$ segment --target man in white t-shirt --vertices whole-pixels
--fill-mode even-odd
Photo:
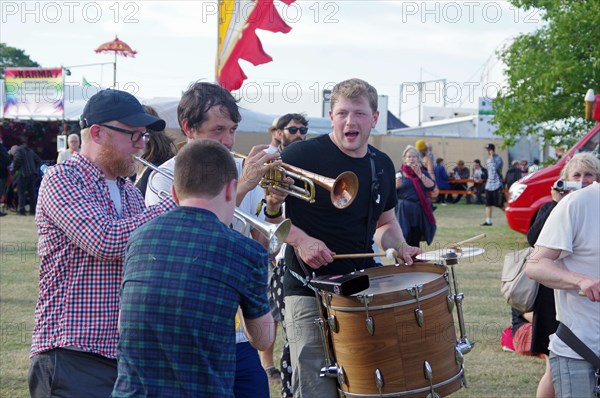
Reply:
[[[555,290],[557,319],[572,331],[595,355],[600,356],[600,184],[596,183],[570,194],[558,203],[547,220],[537,241],[535,249],[527,263],[526,272],[529,277]],[[597,381],[594,375],[595,367],[580,356],[555,334],[550,336],[550,362],[554,387],[557,396],[592,397]]]
[[[217,85],[205,82],[197,82],[192,84],[182,96],[178,106],[178,120],[182,131],[189,141],[204,139],[218,141],[231,151],[235,142],[235,133],[241,118],[235,98],[228,91]],[[238,180],[236,205],[244,214],[261,216],[268,215],[272,221],[283,221],[281,207],[285,196],[271,189],[263,209],[264,190],[258,184],[267,170],[281,164],[281,161],[276,161],[279,157],[279,153],[269,154],[264,151],[268,146],[260,145],[252,148],[246,160],[235,158],[239,176]],[[236,319],[237,366],[234,390],[236,398],[253,397],[269,398],[267,377],[262,367],[256,350],[252,347]],[[158,192],[169,193],[173,181],[156,172],[149,181],[145,196],[146,203],[150,205],[159,201],[159,195],[151,190],[151,186]],[[246,228],[244,232],[265,245],[267,240],[257,232]],[[175,157],[159,166],[164,170],[172,173],[175,165]],[[232,224],[235,229],[242,232],[244,226],[239,220],[233,219]]]

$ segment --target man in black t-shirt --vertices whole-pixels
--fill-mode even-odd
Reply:
[[[330,116],[333,128],[330,134],[291,145],[281,154],[283,162],[323,176],[334,178],[344,171],[353,171],[359,179],[359,191],[353,203],[345,209],[337,209],[331,202],[329,192],[320,186],[316,188],[315,203],[311,204],[291,196],[286,197],[286,213],[294,225],[287,239],[286,260],[287,269],[284,278],[286,332],[290,347],[293,372],[293,389],[295,397],[337,397],[336,379],[332,378],[320,378],[319,371],[325,364],[325,355],[321,339],[314,321],[320,315],[314,293],[299,280],[307,275],[295,254],[300,257],[307,272],[322,275],[346,274],[356,270],[376,266],[373,258],[334,260],[333,254],[360,253],[371,253],[374,240],[380,250],[395,249],[399,252],[399,258],[408,264],[412,264],[411,257],[421,252],[419,248],[407,246],[394,212],[396,202],[394,166],[389,156],[367,144],[371,129],[375,126],[378,117],[376,89],[360,79],[350,79],[336,85],[332,90]]]

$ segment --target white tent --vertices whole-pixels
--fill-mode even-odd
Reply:
[[[262,133],[266,132],[273,122],[275,118],[282,115],[270,115],[257,112],[243,108],[239,108],[242,119],[238,127],[237,132],[242,133]],[[150,99],[142,102],[153,107],[157,112],[161,118],[165,120],[167,124],[167,129],[180,129],[177,117],[177,108],[179,100],[173,99]],[[331,126],[329,118],[316,118],[308,117],[309,123],[309,133],[314,134],[325,134],[331,132]]]
[[[84,86],[77,84],[65,84],[64,91],[64,120],[69,121],[78,121],[85,105],[88,99],[101,89],[96,86]],[[242,119],[237,131],[240,133],[265,133],[277,115],[269,115],[249,110],[244,108],[240,108]],[[177,106],[180,99],[173,99],[155,98],[146,100],[140,99],[142,103],[153,106],[161,118],[165,120],[167,124],[167,129],[172,129],[179,130],[179,126],[177,118]],[[331,131],[331,125],[329,119],[325,118],[309,118],[309,133],[314,134],[325,134]],[[4,102],[5,98],[2,91],[0,98],[0,109],[4,110]],[[42,121],[47,120],[63,120],[60,118],[56,118],[40,117],[38,120]],[[4,87],[3,81],[1,81],[0,86]]]

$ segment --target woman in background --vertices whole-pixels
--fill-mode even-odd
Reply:
[[[150,134],[150,138],[144,149],[141,157],[146,160],[155,165],[158,166],[175,156],[177,150],[171,139],[167,136],[164,130],[158,131],[148,130]],[[141,191],[142,195],[145,195],[149,176],[151,174],[152,170],[144,165],[140,164],[136,173],[135,186]],[[145,105],[143,107],[145,112],[151,115],[158,117],[157,112],[151,106]]]
[[[406,241],[409,246],[419,247],[420,241],[426,241],[428,245],[432,242],[436,229],[436,223],[433,213],[433,207],[429,195],[429,191],[433,191],[436,187],[435,182],[426,169],[422,166],[417,149],[411,146],[407,146],[403,153],[403,164],[400,170],[396,175],[396,186],[398,201],[396,213]]]

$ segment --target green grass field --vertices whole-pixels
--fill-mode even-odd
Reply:
[[[465,369],[468,388],[458,391],[452,397],[534,397],[538,380],[544,372],[544,363],[542,359],[522,356],[501,351],[499,341],[501,332],[510,322],[510,312],[499,291],[501,271],[504,255],[526,244],[525,237],[509,229],[501,211],[494,209],[494,227],[481,227],[484,217],[484,206],[461,204],[438,207],[435,213],[438,221],[438,232],[431,248],[437,248],[487,232],[487,237],[476,244],[486,250],[485,255],[461,261],[457,267],[459,288],[466,295],[463,304],[468,338],[475,343],[474,349],[465,356]],[[12,398],[29,397],[26,380],[29,348],[38,283],[38,259],[36,253],[36,232],[33,217],[23,217],[12,214],[0,219],[0,321],[1,325],[0,366],[0,397]],[[272,397],[279,397],[279,385],[271,383]],[[277,363],[280,347],[279,340],[275,353]]]

